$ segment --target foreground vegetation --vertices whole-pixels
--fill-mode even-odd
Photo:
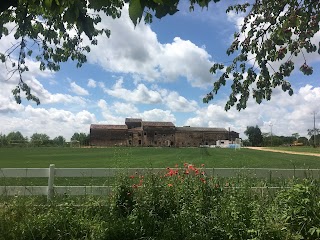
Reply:
[[[227,149],[193,148],[141,148],[129,147],[121,148],[116,148],[0,148],[0,168],[47,168],[50,164],[54,164],[59,168],[112,168],[117,167],[121,168],[140,167],[154,168],[158,167],[163,168],[177,164],[181,165],[185,162],[193,163],[197,165],[204,164],[209,168],[213,167],[218,168],[240,168],[244,167],[251,168],[320,168],[320,158],[315,156],[310,156],[296,155],[272,152],[265,152],[242,148],[241,150]]]
[[[319,184],[310,179],[302,180],[293,179],[282,186],[282,190],[275,192],[270,189],[258,190],[249,189],[253,181],[244,177],[230,179],[208,178],[202,170],[186,164],[184,169],[179,170],[168,168],[166,173],[159,175],[151,174],[143,176],[137,175],[121,177],[117,182],[113,194],[98,198],[85,198],[77,199],[66,196],[62,199],[56,199],[49,204],[36,199],[12,198],[0,208],[0,239],[10,240],[15,239],[96,239],[233,239],[320,239],[320,193]],[[255,185],[264,186],[261,182]]]

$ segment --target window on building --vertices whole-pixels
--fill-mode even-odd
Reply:
[[[145,137],[147,134],[145,131],[144,133]]]
[[[167,134],[163,134],[163,137],[167,136],[165,135]]]
[[[141,134],[142,133],[138,132],[138,136],[141,136]]]
[[[129,141],[129,145],[132,145],[132,141],[130,139]]]
[[[157,132],[155,132],[154,134],[156,137],[157,133]]]
[[[142,143],[141,139],[140,141],[139,139],[139,145],[143,144]]]

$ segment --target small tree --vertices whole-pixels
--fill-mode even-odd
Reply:
[[[59,137],[55,137],[52,141],[55,146],[64,146],[66,141],[66,139],[62,136],[57,136]]]
[[[249,141],[251,142],[252,146],[262,146],[263,141],[263,137],[260,128],[256,125],[255,127],[251,126],[247,126],[247,128],[245,132],[244,132],[246,136],[248,136]]]
[[[22,132],[17,131],[15,132],[11,132],[7,135],[6,139],[9,145],[10,144],[20,145],[24,145],[28,142],[28,138],[23,136],[21,133]]]
[[[312,144],[315,148],[316,146],[316,142],[317,136],[315,135],[319,135],[320,131],[318,128],[313,128],[315,129],[309,129],[307,130],[308,132],[309,137],[310,135],[310,140],[309,138],[310,144]]]
[[[81,133],[74,133],[72,137],[71,136],[71,141],[79,141],[80,145],[85,146],[89,145],[89,134]]]
[[[35,133],[31,136],[30,140],[31,138],[31,143],[35,146],[41,146],[48,145],[50,141],[50,137],[47,134]]]

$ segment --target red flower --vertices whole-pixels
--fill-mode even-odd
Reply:
[[[174,185],[170,183],[169,182],[168,187],[172,187]]]
[[[204,167],[206,165],[202,164],[201,163],[201,167]]]
[[[133,179],[136,177],[133,175],[131,175],[130,178]]]
[[[189,171],[187,170],[186,169],[184,173],[186,174],[189,174]]]
[[[200,180],[204,183],[206,183],[206,180],[204,178],[200,178]]]

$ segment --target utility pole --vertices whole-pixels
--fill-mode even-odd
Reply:
[[[316,112],[315,111],[313,112],[314,118],[314,128],[313,133],[314,137],[313,141],[314,139],[313,144],[315,148],[316,146],[316,130],[315,126],[316,126],[315,122],[315,118]]]
[[[271,122],[269,125],[271,129],[271,147],[273,146],[273,142],[272,139],[273,141],[272,137],[273,133],[272,135],[272,130],[273,124]]]

